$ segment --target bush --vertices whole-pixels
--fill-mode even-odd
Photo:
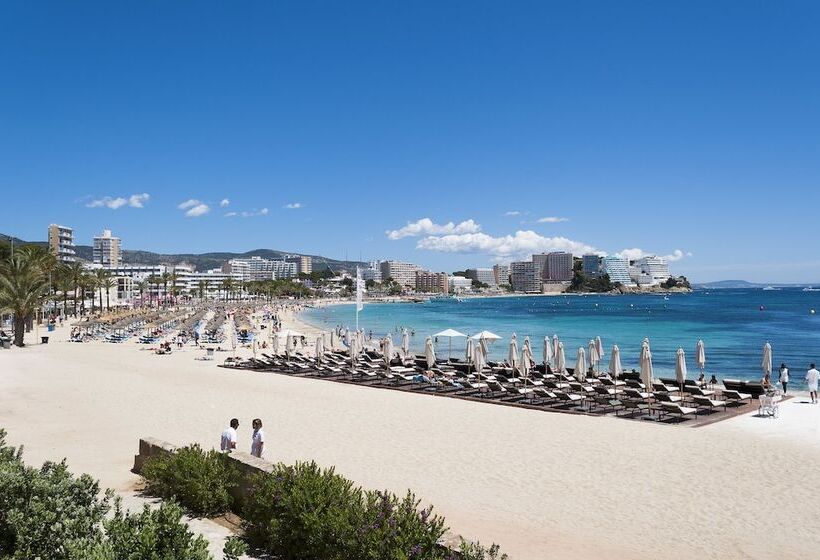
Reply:
[[[231,490],[237,486],[240,472],[227,459],[224,454],[212,450],[204,452],[198,444],[179,449],[173,454],[151,458],[144,465],[142,474],[147,480],[146,491],[150,494],[163,498],[172,498],[178,501],[193,514],[208,516],[217,515],[230,511],[232,504]]]
[[[274,556],[289,560],[306,560],[310,559],[339,560],[354,558],[358,560],[403,560],[412,558],[433,560],[443,558],[443,553],[437,550],[436,543],[444,532],[444,520],[432,515],[432,508],[419,511],[419,503],[410,492],[403,500],[387,492],[364,492],[350,481],[336,474],[332,468],[323,470],[312,462],[293,466],[277,465],[271,474],[258,476],[254,481],[244,512],[246,534],[251,543]]]
[[[350,558],[345,552],[352,548],[355,538],[357,511],[363,507],[360,488],[354,488],[353,483],[335,474],[334,469],[322,470],[312,461],[289,466],[278,464],[271,473],[257,476],[252,482],[252,488],[244,512],[246,535],[252,544],[274,555],[290,560],[310,560],[317,559],[330,560]]]
[[[473,543],[462,539],[459,550],[462,560],[508,560],[508,555],[500,553],[500,547],[496,544],[491,545],[488,550],[478,542]]]

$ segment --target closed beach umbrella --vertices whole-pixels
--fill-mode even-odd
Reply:
[[[621,363],[619,346],[613,344],[609,366],[609,372],[611,376],[615,379],[623,372]]]
[[[316,338],[315,349],[315,355],[317,362],[322,363],[324,356],[324,336],[320,336]]]
[[[702,374],[704,370],[706,365],[705,347],[702,340],[698,340],[696,345],[695,356],[695,361],[696,365],[700,370]]]
[[[772,370],[772,349],[770,343],[766,342],[764,346],[763,351],[762,367],[764,375],[770,375]]]
[[[344,334],[344,341],[347,346],[350,347],[352,343],[352,339],[353,337],[351,332],[350,329],[345,329]]]
[[[295,348],[295,337],[291,336],[289,331],[286,335],[285,353],[288,359]]]
[[[605,353],[603,344],[600,336],[596,336],[595,340],[596,350],[598,358],[598,362],[602,361],[604,357]]]
[[[469,372],[469,365],[474,363],[474,343],[471,338],[467,338],[466,342],[465,355],[465,360],[468,364],[468,374]]]
[[[354,366],[357,362],[358,352],[358,348],[357,350],[358,342],[357,337],[350,335],[348,330],[347,337],[349,341],[348,346],[349,355],[352,363]]]
[[[277,334],[272,337],[272,346],[273,354],[277,356],[279,355],[279,338],[278,334]]]
[[[386,367],[388,369],[390,368],[390,364],[394,353],[394,347],[392,338],[389,333],[384,340],[383,355]]]
[[[588,346],[588,353],[589,365],[594,368],[598,363],[600,358],[598,355],[597,347],[595,343],[594,339],[589,341]]]
[[[330,332],[330,346],[331,351],[335,349],[335,341],[336,335],[335,330]]]
[[[515,371],[519,366],[518,361],[518,346],[516,338],[514,334],[509,344],[508,362],[509,366]]]
[[[482,364],[486,364],[489,354],[489,344],[488,339],[480,339],[476,348],[481,352],[482,356]]]
[[[406,358],[409,357],[410,351],[410,335],[408,330],[404,328],[402,335],[401,349],[404,357]]]
[[[553,345],[553,354],[555,362],[553,365],[558,369],[557,359],[558,357],[559,342],[560,342],[558,337],[557,334],[554,334],[552,339]]]
[[[482,344],[474,345],[473,360],[474,365],[477,374],[480,374],[483,369],[485,362],[485,357],[484,352],[482,349]]]
[[[425,354],[427,366],[429,368],[435,367],[436,359],[435,351],[433,345],[432,337],[428,336],[425,342]]]
[[[578,347],[577,358],[575,368],[575,376],[578,381],[583,382],[586,380],[587,363],[585,353],[584,347]]]
[[[641,349],[640,360],[641,379],[648,391],[652,386],[653,373],[652,356],[648,340],[645,339]]]
[[[686,380],[687,374],[687,370],[685,357],[685,353],[683,349],[679,348],[676,353],[676,379],[682,390]]]
[[[445,337],[449,339],[448,360],[449,360],[451,356],[452,344],[452,338],[457,338],[466,337],[467,335],[453,329],[447,329],[447,330],[437,333],[434,335],[436,338],[441,337]]]
[[[551,364],[553,357],[553,348],[549,337],[545,335],[544,339],[543,350],[543,355],[545,370],[546,374],[546,367]]]
[[[562,373],[566,373],[566,362],[563,342],[558,341],[558,348],[556,354],[556,368],[558,372]]]
[[[534,364],[534,359],[530,343],[529,338],[525,338],[522,351],[521,365],[522,375],[525,379],[529,377],[530,373]]]

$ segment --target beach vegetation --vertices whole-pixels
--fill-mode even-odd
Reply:
[[[49,296],[50,290],[49,272],[53,256],[35,247],[25,247],[18,250],[4,260],[0,262],[0,313],[6,312],[12,314],[12,318],[14,333],[14,344],[20,347],[24,346],[24,336],[26,324],[31,321]]]
[[[688,280],[685,276],[681,276],[677,277],[670,277],[660,285],[663,289],[684,288],[691,289],[691,286]]]
[[[608,274],[602,274],[598,276],[589,276],[576,269],[573,278],[567,291],[579,293],[586,292],[603,293],[612,291],[615,287],[612,283]]]
[[[239,482],[239,474],[237,468],[227,460],[227,456],[214,450],[205,451],[197,444],[178,449],[175,453],[148,458],[141,472],[146,480],[146,492],[151,495],[177,500],[195,515],[210,516],[222,514],[231,510],[233,504],[231,492]]]
[[[493,543],[490,547],[486,547],[477,542],[472,542],[462,539],[459,550],[461,560],[508,560],[508,555],[500,552],[500,548],[497,544]]]

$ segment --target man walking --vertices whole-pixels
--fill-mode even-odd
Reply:
[[[259,458],[263,457],[265,442],[265,436],[262,427],[262,423],[261,419],[255,418],[252,423],[254,431],[252,436],[251,455]]]
[[[811,399],[812,404],[817,404],[818,400],[818,383],[820,380],[820,372],[816,368],[814,363],[811,363],[805,379],[810,393]]]
[[[239,422],[237,418],[231,419],[229,427],[223,431],[221,437],[220,450],[223,452],[230,452],[237,448],[237,429],[239,426]]]

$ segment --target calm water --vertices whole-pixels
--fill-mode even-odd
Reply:
[[[761,378],[762,345],[772,343],[774,370],[784,361],[791,368],[793,380],[802,379],[809,362],[820,362],[820,292],[804,292],[799,289],[772,291],[745,289],[702,291],[665,297],[658,295],[617,296],[592,295],[586,296],[518,297],[435,301],[422,304],[370,304],[360,313],[360,326],[378,337],[391,332],[397,345],[401,327],[414,328],[413,349],[421,353],[425,337],[450,327],[469,335],[485,329],[504,337],[492,346],[495,359],[506,357],[510,334],[517,333],[520,341],[529,335],[537,360],[542,360],[543,336],[557,334],[564,343],[568,363],[574,363],[578,346],[587,346],[589,339],[601,335],[608,358],[612,343],[620,346],[624,368],[637,367],[641,341],[648,336],[650,340],[656,374],[674,373],[675,351],[682,346],[686,352],[688,369],[694,373],[694,350],[697,339],[703,339],[706,347],[707,373],[720,377]],[[342,305],[321,309],[307,309],[302,316],[309,323],[328,330],[339,325],[354,326],[355,306]],[[463,355],[464,339],[453,339],[453,355]],[[440,339],[437,345],[438,354],[447,356],[448,339]]]

